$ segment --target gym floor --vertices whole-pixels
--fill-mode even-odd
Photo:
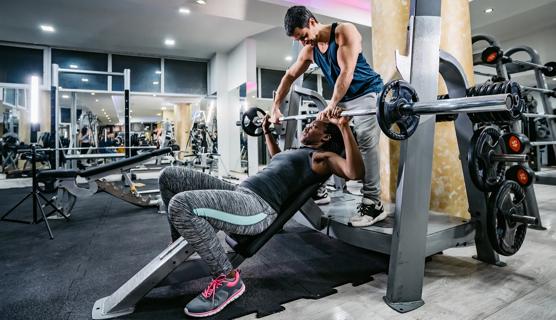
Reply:
[[[256,319],[256,310],[261,316],[278,310],[281,303],[285,310],[265,316],[269,319],[524,319],[556,319],[556,250],[556,236],[552,227],[556,213],[555,186],[535,185],[543,225],[549,228],[545,231],[529,230],[523,247],[515,256],[502,258],[507,267],[488,265],[473,259],[474,247],[451,249],[433,257],[426,265],[423,295],[425,306],[406,314],[398,314],[381,301],[387,287],[387,259],[382,255],[353,248],[294,224],[287,225],[286,234],[281,234],[241,267],[246,276],[247,292],[228,313],[219,314],[218,318]],[[95,300],[109,294],[167,246],[169,239],[166,218],[151,209],[139,209],[104,193],[99,193],[89,199],[77,203],[70,221],[51,221],[55,239],[49,240],[43,224],[31,225],[0,222],[0,251],[3,289],[0,294],[0,313],[7,319],[90,319],[91,307]],[[184,319],[180,308],[201,289],[205,282],[197,281],[180,287],[153,291],[138,306],[136,313],[121,319]],[[0,189],[0,212],[4,212],[30,189],[26,188]],[[340,277],[329,272],[338,269],[338,265],[351,266]],[[25,219],[30,206],[14,215]],[[284,278],[291,281],[285,288],[275,284]]]

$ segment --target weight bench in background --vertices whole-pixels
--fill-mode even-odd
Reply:
[[[199,259],[186,261],[195,252],[184,238],[180,237],[109,296],[96,300],[92,310],[92,319],[107,319],[134,313],[136,303],[154,288],[201,278],[209,275],[209,271],[204,261]],[[320,184],[316,184],[308,188],[299,195],[288,201],[286,206],[282,209],[275,221],[264,231],[258,235],[244,236],[230,234],[226,237],[226,241],[235,252],[229,253],[229,258],[235,269],[246,259],[252,256],[274,235],[280,231],[286,222],[290,220],[295,213],[308,203],[312,202],[311,197],[317,190]]]
[[[102,178],[114,173],[123,173],[140,163],[148,160],[154,157],[172,152],[171,148],[166,148],[140,154],[132,157],[84,170],[69,170],[65,169],[51,170],[46,170],[38,173],[37,176],[38,181],[52,186],[54,181],[58,182],[58,192],[56,197],[60,203],[65,214],[69,213],[73,207],[77,198],[84,198],[89,197],[96,193],[98,189],[98,179]],[[89,187],[85,188],[77,185],[77,177],[85,178]]]

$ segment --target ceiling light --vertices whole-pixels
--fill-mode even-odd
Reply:
[[[175,44],[175,40],[173,39],[168,38],[164,40],[164,44],[167,46],[174,46]]]
[[[160,83],[157,81],[153,81],[153,85],[157,85]]]
[[[206,1],[204,0],[195,0],[196,3],[201,5],[205,5],[206,3]]]
[[[95,99],[95,102],[99,102],[99,100],[97,99]]]
[[[69,95],[62,95],[62,98],[67,99],[69,99]]]
[[[94,96],[96,94],[94,92],[90,92],[92,93],[90,94]]]
[[[78,65],[72,64],[71,64],[68,66],[72,69],[78,69]]]
[[[164,106],[160,108],[162,109],[160,110],[166,110],[166,107]]]
[[[105,109],[101,109],[102,112],[105,112]]]
[[[492,13],[493,12],[493,8],[488,8],[483,11],[486,13]]]
[[[159,70],[155,71],[156,74],[160,74],[163,73]]]
[[[556,77],[555,77],[551,79],[554,81],[556,81]]]
[[[133,111],[134,110],[129,110],[129,113],[132,113]]]
[[[55,32],[55,28],[53,26],[49,25],[40,25],[40,29],[45,32]]]
[[[191,12],[189,8],[181,7],[179,9],[179,13],[184,14],[190,14],[190,12]]]
[[[292,61],[292,57],[290,56],[286,56],[285,59],[287,61]]]
[[[82,78],[81,81],[83,82],[87,82],[90,80],[87,78]]]
[[[160,116],[161,116],[161,113],[158,113],[155,115]]]
[[[154,94],[153,93],[153,97],[156,97],[158,95]]]

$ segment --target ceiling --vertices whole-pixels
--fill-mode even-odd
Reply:
[[[286,8],[294,4],[306,4],[323,24],[342,19],[355,22],[364,39],[364,52],[371,61],[371,41],[370,0],[206,0],[207,5],[200,5],[191,0],[165,0],[161,1],[145,0],[23,0],[11,1],[3,0],[0,12],[0,41],[27,43],[85,50],[125,53],[139,55],[188,58],[208,60],[216,53],[229,51],[247,37],[253,37],[257,42],[257,64],[266,68],[286,69],[289,64],[284,58],[291,54],[291,40],[284,33],[282,23]],[[491,34],[501,41],[508,40],[555,25],[556,0],[473,0],[470,4],[471,21],[473,34]],[[153,117],[164,103],[179,103],[173,98],[139,96],[132,98],[132,108],[138,117]],[[96,98],[86,94],[78,94],[78,102],[88,106],[105,105],[110,107],[104,108],[113,119],[117,119],[118,109],[121,104],[118,96],[97,93]],[[57,31],[49,34],[39,31],[39,24],[52,24]],[[177,43],[172,48],[163,44],[165,38],[172,38]],[[183,15],[178,12],[179,7],[187,7],[191,13]],[[556,60],[556,49],[550,57],[543,57],[544,61]],[[483,12],[487,8],[495,9],[490,15]],[[139,110],[144,110],[146,114],[139,114]]]

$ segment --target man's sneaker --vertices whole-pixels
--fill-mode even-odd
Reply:
[[[326,186],[327,185],[323,183],[318,189],[316,193],[312,196],[312,198],[317,205],[323,205],[328,204],[332,201],[328,193]]]
[[[245,286],[240,277],[240,272],[236,270],[234,279],[228,279],[226,275],[222,275],[212,280],[206,289],[194,299],[188,303],[184,309],[186,315],[193,317],[204,317],[211,316],[219,312],[227,305],[242,295],[245,290]]]
[[[366,227],[374,224],[385,219],[387,215],[381,202],[380,201],[376,202],[366,198],[363,198],[361,203],[357,206],[357,215],[350,218],[348,225],[354,227]]]

